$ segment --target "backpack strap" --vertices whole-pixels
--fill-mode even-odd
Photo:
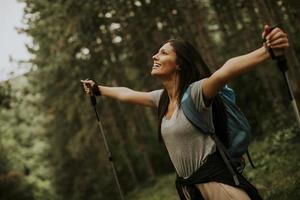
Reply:
[[[238,186],[240,184],[238,179],[237,175],[232,166],[232,162],[231,164],[228,153],[226,150],[225,146],[223,144],[216,135],[217,134],[213,133],[211,135],[216,144],[217,147],[223,160],[224,161],[226,166],[230,172],[236,185]]]
[[[202,115],[197,109],[192,99],[191,94],[191,85],[190,85],[185,92],[182,98],[181,103],[182,109],[184,113],[184,114],[191,123],[202,132],[207,133],[205,134],[210,134],[212,138],[215,142],[220,154],[226,165],[231,174],[236,185],[239,185],[239,181],[236,173],[233,169],[231,162],[230,164],[229,156],[227,152],[225,147],[216,135],[213,127],[209,127],[208,123],[207,123]]]
[[[218,93],[225,98],[235,104],[236,103],[236,99],[234,91],[229,87],[226,85],[218,92]]]
[[[191,85],[190,85],[185,92],[181,100],[181,104],[184,114],[193,125],[198,128],[203,132],[208,134],[214,132],[214,127],[210,127],[201,113],[199,112],[198,111],[194,102],[191,96]]]

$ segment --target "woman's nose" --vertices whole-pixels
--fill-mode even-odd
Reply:
[[[156,54],[152,56],[153,61],[154,60],[157,60],[157,54]]]

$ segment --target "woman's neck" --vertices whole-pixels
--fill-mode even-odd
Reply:
[[[177,76],[173,76],[173,78],[169,79],[167,79],[163,80],[163,83],[164,87],[167,91],[170,102],[176,102],[178,100],[179,92],[179,77]]]

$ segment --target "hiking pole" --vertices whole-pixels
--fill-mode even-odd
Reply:
[[[270,54],[272,59],[277,61],[276,62],[277,66],[282,73],[283,75],[286,86],[288,89],[289,97],[289,101],[290,99],[293,108],[299,128],[300,128],[300,118],[299,111],[297,105],[292,89],[288,76],[288,72],[287,61],[285,56],[284,53],[280,54],[281,55],[276,55],[272,48],[268,48]],[[272,27],[271,27],[269,32],[271,32],[276,26]],[[265,42],[265,37],[264,40]]]
[[[279,69],[282,73],[285,81],[286,86],[288,89],[289,97],[289,101],[290,99],[293,108],[294,114],[295,112],[296,119],[298,123],[299,129],[300,127],[300,117],[299,112],[295,98],[292,90],[291,85],[289,81],[287,72],[288,70],[287,65],[287,61],[285,57],[286,56],[278,56],[276,59],[277,65]]]
[[[105,136],[102,124],[100,120],[98,112],[96,108],[97,103],[96,96],[92,93],[91,92],[90,99],[91,103],[93,107],[97,118],[98,126],[100,132],[102,136],[105,146],[105,147],[107,154],[108,159],[111,165],[111,169],[112,169],[115,181],[117,185],[121,200],[124,200],[124,196],[122,191],[120,185],[117,175],[115,167],[113,161],[112,155],[109,149],[108,142],[107,144],[106,136]]]

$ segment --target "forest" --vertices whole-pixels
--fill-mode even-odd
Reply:
[[[289,35],[290,47],[285,51],[288,67],[288,75],[299,110],[300,106],[300,39],[300,3],[295,0],[174,0],[167,1],[157,0],[43,0],[18,0],[26,5],[22,21],[25,25],[17,31],[32,38],[32,43],[26,46],[31,55],[31,60],[23,61],[31,66],[31,70],[25,74],[0,83],[0,200],[95,200],[120,199],[103,141],[98,128],[95,114],[89,98],[84,92],[80,80],[90,78],[102,85],[127,87],[140,91],[150,91],[162,88],[161,83],[149,74],[153,64],[152,57],[166,40],[173,38],[182,38],[191,42],[201,53],[211,72],[217,71],[229,58],[245,54],[262,46],[262,32],[265,24],[279,26]],[[269,59],[250,72],[229,83],[237,95],[237,103],[250,122],[253,136],[249,149],[256,167],[252,169],[247,161],[245,176],[251,180],[265,199],[295,200],[300,198],[300,130],[291,104],[283,77],[274,60]],[[126,199],[141,200],[179,199],[174,184],[175,172],[164,145],[157,140],[157,114],[155,110],[119,102],[109,98],[99,96],[97,107],[99,115],[113,158],[120,184]]]

